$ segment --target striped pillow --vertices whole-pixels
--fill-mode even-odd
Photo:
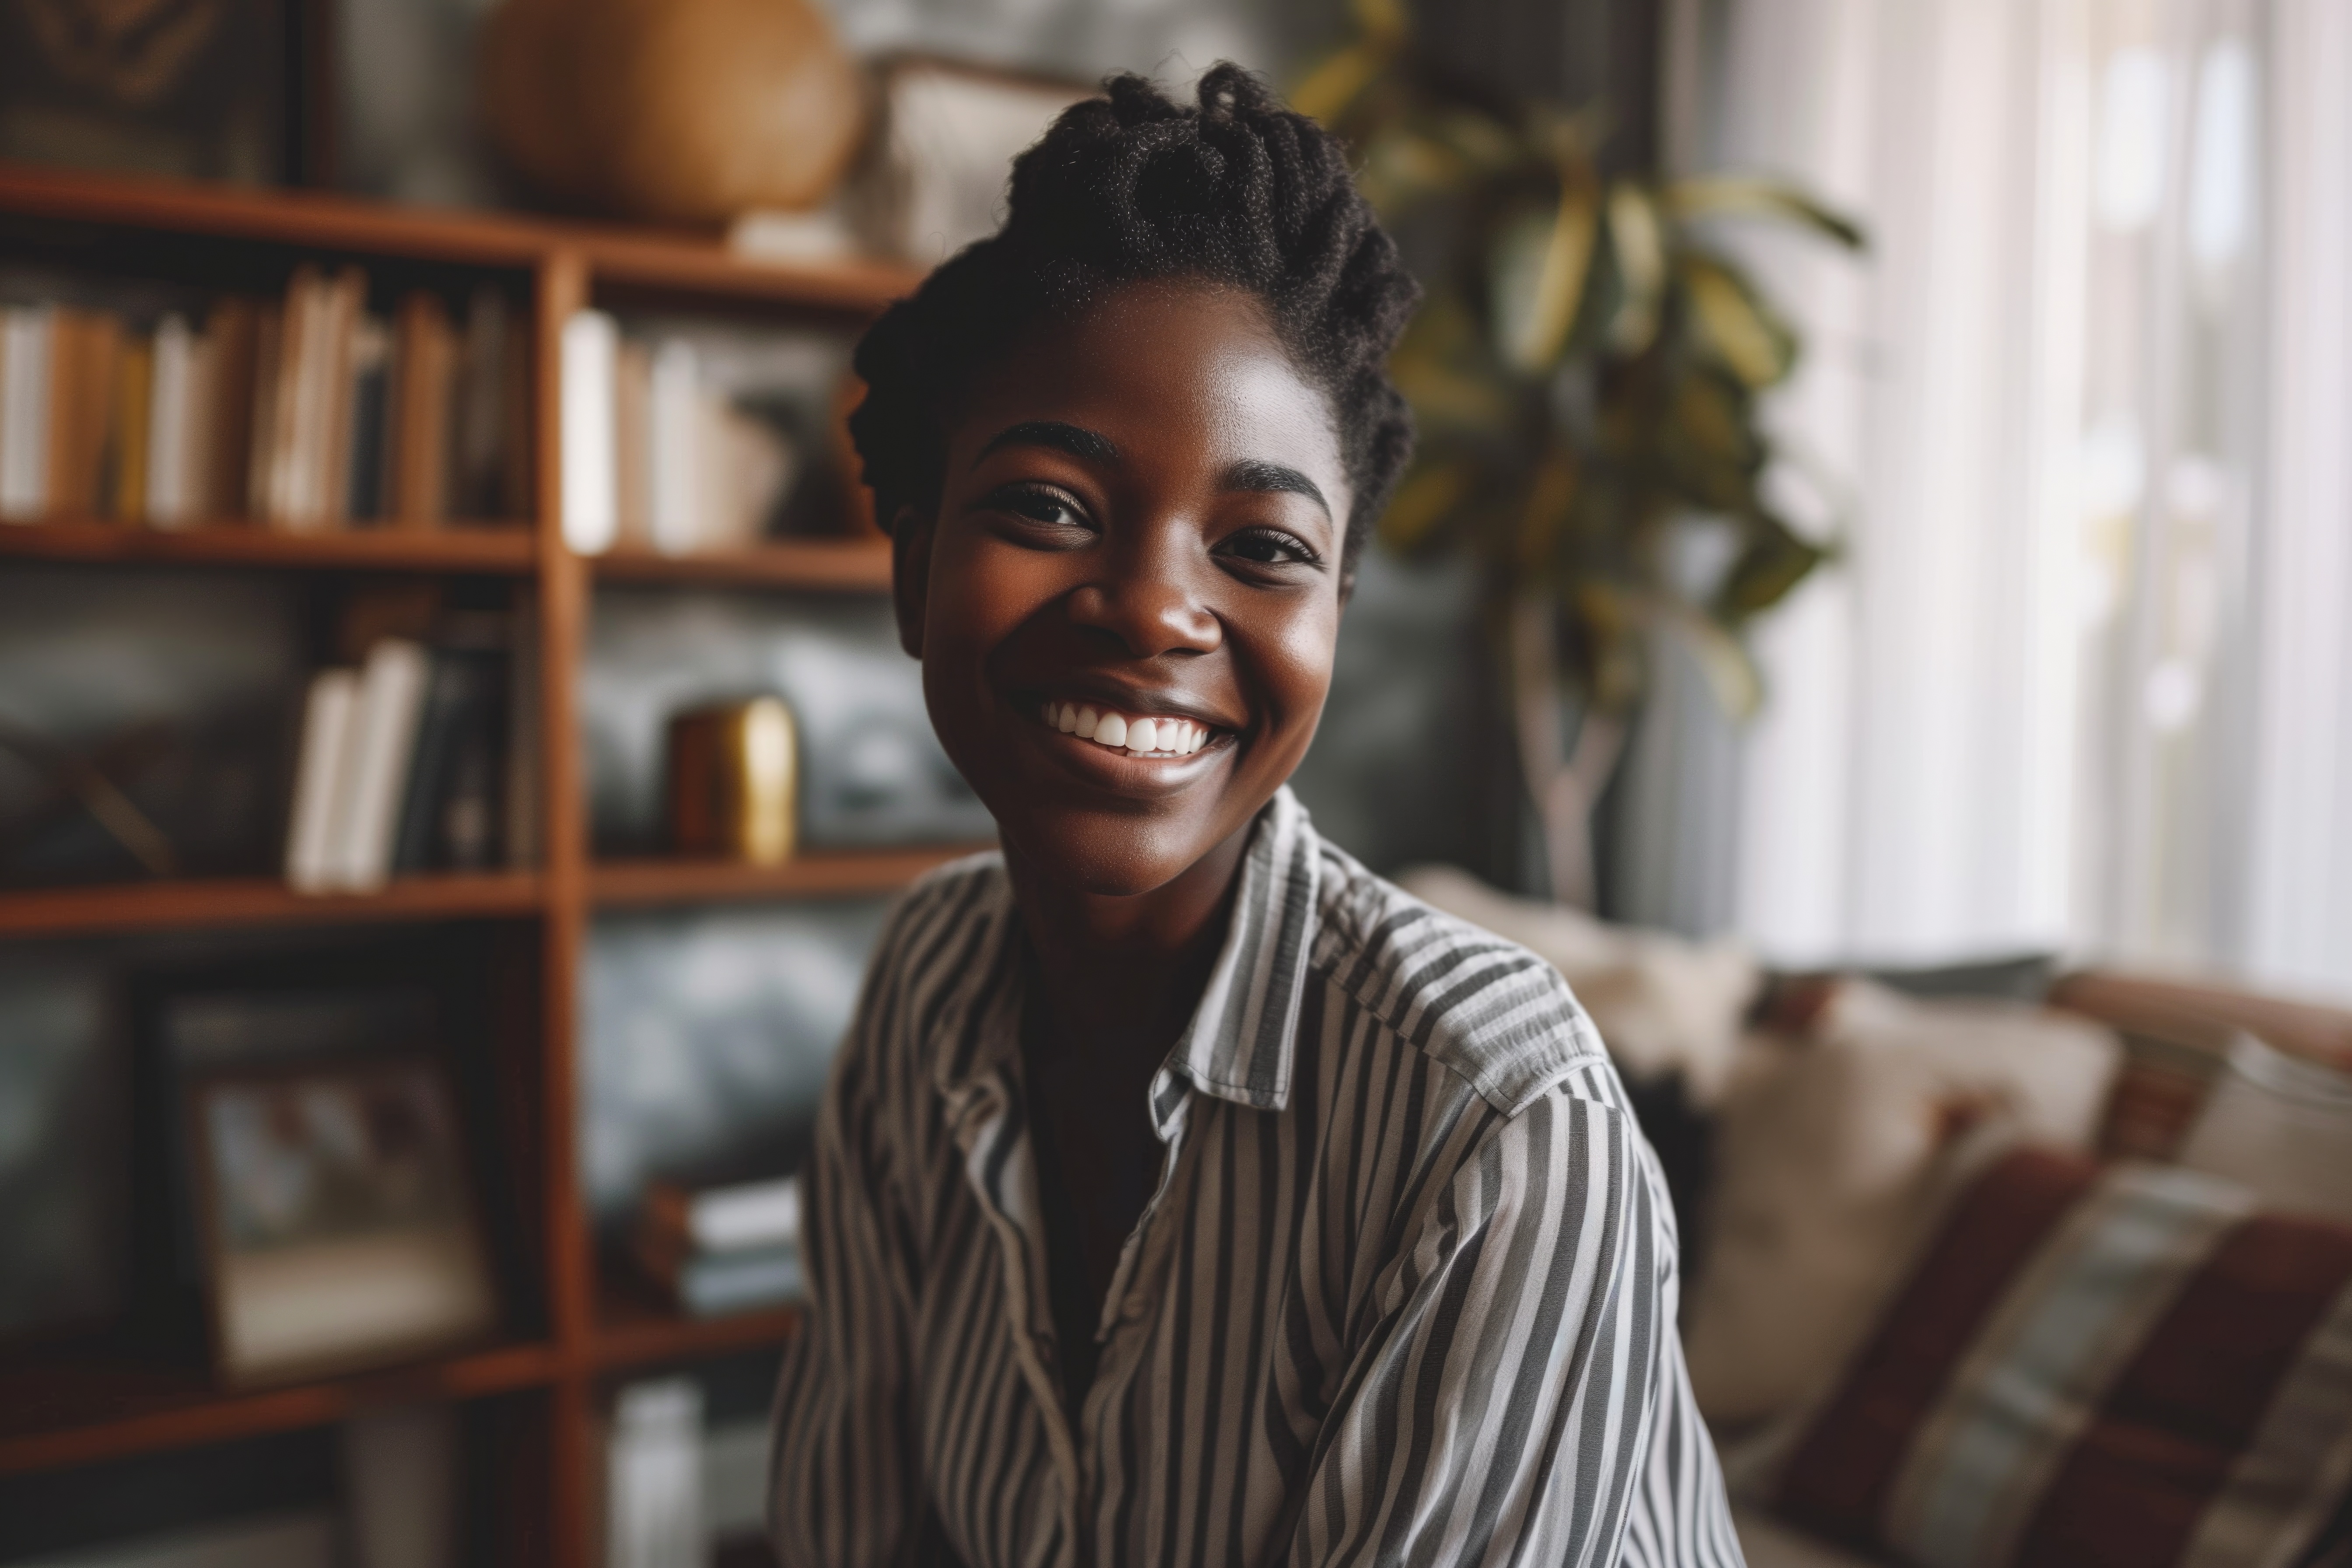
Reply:
[[[1768,1486],[1780,1514],[1827,1539],[1927,1568],[2013,1564],[2054,1568],[2214,1568],[2292,1563],[2335,1514],[2352,1479],[2352,1226],[2258,1212],[2240,1189],[2186,1171],[2135,1163],[2100,1167],[2068,1154],[2015,1147],[1982,1167],[1947,1210],[1938,1232],[1839,1384],[1785,1440]]]

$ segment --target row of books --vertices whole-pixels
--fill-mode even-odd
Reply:
[[[435,869],[464,870],[529,863],[534,852],[538,765],[529,634],[517,635],[511,617],[478,614],[453,618],[430,644],[392,636],[376,641],[357,668],[330,668],[314,675],[306,698],[285,858],[289,886],[307,893],[379,891],[395,874]]]
[[[799,1299],[805,1286],[801,1255],[802,1202],[799,1179],[785,1178],[694,1190],[659,1180],[647,1186],[631,1240],[637,1263],[679,1313],[700,1318],[721,1316]]]
[[[116,311],[48,303],[0,310],[0,519],[104,518],[168,529],[247,516],[295,532],[373,523],[429,528],[456,517],[518,517],[528,511],[527,358],[505,297],[488,286],[473,293],[459,321],[437,293],[410,291],[389,318],[371,312],[365,272],[300,267],[278,301],[224,296],[197,319],[173,311],[142,321]]]
[[[593,554],[616,545],[677,554],[748,547],[774,531],[784,501],[817,454],[775,414],[738,398],[711,375],[706,349],[688,338],[624,335],[614,317],[585,310],[567,323],[563,340],[565,531],[574,548]]]

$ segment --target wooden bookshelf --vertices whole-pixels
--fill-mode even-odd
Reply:
[[[339,1379],[243,1392],[220,1391],[203,1374],[183,1365],[158,1365],[131,1354],[67,1351],[33,1366],[0,1373],[0,1473],[53,1468],[119,1458],[130,1455],[326,1424],[367,1406],[433,1399],[465,1399],[547,1384],[562,1376],[560,1353],[549,1343],[522,1343],[499,1346]]]
[[[681,558],[627,552],[584,560],[564,543],[561,503],[558,341],[571,312],[604,297],[761,321],[822,320],[853,330],[919,281],[917,271],[879,261],[788,266],[737,258],[712,234],[651,231],[501,215],[420,211],[320,194],[256,192],[0,165],[0,252],[16,246],[50,269],[82,253],[155,279],[218,288],[223,267],[251,267],[259,293],[304,258],[416,269],[459,281],[471,270],[527,301],[531,373],[531,492],[543,499],[533,517],[488,524],[295,533],[230,521],[169,531],[79,517],[0,521],[0,573],[49,562],[91,570],[242,570],[508,577],[536,605],[539,723],[547,737],[539,813],[544,853],[530,871],[404,878],[370,897],[305,898],[268,879],[164,881],[0,893],[0,940],[240,929],[504,921],[529,928],[499,942],[498,984],[517,998],[489,1041],[523,1141],[501,1153],[529,1242],[527,1323],[510,1342],[378,1373],[256,1392],[221,1390],[194,1363],[156,1365],[100,1342],[47,1350],[0,1344],[0,1473],[42,1470],[332,1422],[377,1402],[422,1398],[464,1401],[524,1393],[538,1460],[499,1504],[532,1563],[584,1568],[592,1557],[595,1411],[604,1384],[621,1371],[777,1344],[798,1320],[789,1309],[710,1321],[686,1321],[600,1276],[577,1166],[581,958],[594,910],[885,893],[968,847],[807,856],[772,870],[668,860],[592,863],[578,725],[581,660],[597,584],[694,585],[837,594],[887,590],[888,547],[872,536],[787,541],[748,551]]]
[[[279,531],[253,523],[216,522],[168,531],[102,520],[21,522],[0,520],[0,558],[255,568],[527,575],[535,569],[536,554],[531,524],[510,522],[413,531],[385,527],[310,532]]]
[[[752,549],[668,555],[636,550],[617,550],[593,559],[593,569],[599,581],[669,583],[823,591],[879,592],[887,590],[891,577],[890,548],[886,539],[781,541]]]
[[[279,880],[268,879],[182,879],[0,893],[0,937],[109,933],[247,926],[481,919],[537,915],[541,910],[542,882],[533,872],[425,875],[396,879],[380,893],[311,895],[295,892]]]
[[[602,862],[592,868],[590,898],[597,907],[615,908],[854,896],[893,892],[929,869],[989,846],[972,844],[874,851],[819,851],[803,854],[775,867],[759,867],[720,860],[652,858]]]

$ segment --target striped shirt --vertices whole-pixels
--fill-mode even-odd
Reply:
[[[1021,1082],[1022,935],[1002,858],[984,855],[934,872],[904,899],[886,930],[827,1092],[808,1183],[809,1325],[787,1352],[777,1394],[772,1528],[786,1568],[962,1562],[973,1568],[1168,1564],[1739,1564],[1714,1449],[1692,1400],[1675,1330],[1676,1243],[1663,1182],[1591,1024],[1554,970],[1521,948],[1423,906],[1320,840],[1286,789],[1255,826],[1227,937],[1195,1016],[1152,1082],[1150,1116],[1166,1151],[1157,1189],[1124,1248],[1101,1313],[1097,1371],[1074,1422],[1060,1392],[1043,1221]]]

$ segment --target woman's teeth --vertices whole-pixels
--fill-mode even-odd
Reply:
[[[1183,756],[1202,749],[1209,738],[1209,731],[1202,725],[1180,719],[1129,719],[1118,713],[1073,703],[1048,702],[1044,708],[1045,721],[1065,733],[1072,733],[1114,750],[1122,750],[1135,755]]]

